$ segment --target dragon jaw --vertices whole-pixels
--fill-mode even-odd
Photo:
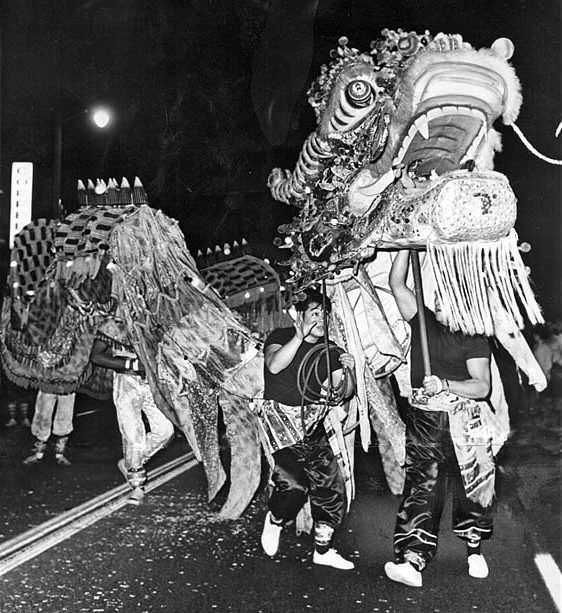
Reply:
[[[492,126],[501,115],[505,124],[515,121],[521,105],[520,85],[513,69],[493,44],[492,49],[475,50],[465,47],[447,52],[428,50],[416,57],[403,73],[386,149],[380,159],[359,171],[350,185],[348,192],[348,204],[352,213],[360,217],[368,212],[381,190],[380,177],[391,168],[403,167],[413,176],[442,175],[459,169],[471,159],[480,170],[493,169],[493,155],[501,147],[499,136]]]

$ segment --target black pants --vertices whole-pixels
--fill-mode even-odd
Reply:
[[[274,517],[286,521],[294,520],[306,500],[307,496],[310,496],[312,518],[317,523],[324,523],[334,528],[340,525],[345,514],[346,502],[344,481],[337,462],[329,443],[323,426],[321,424],[313,434],[293,445],[282,449],[274,453],[275,466],[272,478],[275,486],[269,502],[269,508]]]
[[[409,407],[406,437],[406,479],[403,495],[397,515],[394,537],[394,551],[398,562],[409,561],[421,570],[436,554],[439,526],[447,492],[447,480],[451,483],[453,494],[453,530],[460,539],[474,542],[489,538],[492,533],[492,521],[489,510],[468,499],[465,493],[449,429],[447,412],[429,412]]]

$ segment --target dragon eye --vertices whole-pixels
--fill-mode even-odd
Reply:
[[[362,80],[355,80],[348,85],[346,93],[349,102],[357,107],[364,107],[369,105],[373,102],[374,94],[373,88],[369,82]]]

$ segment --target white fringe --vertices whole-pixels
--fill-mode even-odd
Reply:
[[[492,309],[491,299],[498,299],[506,318],[514,329],[524,328],[523,309],[531,325],[545,323],[529,283],[528,276],[517,246],[517,233],[512,229],[509,235],[496,241],[475,243],[471,242],[450,243],[428,242],[427,249],[436,282],[437,293],[443,315],[451,329],[458,330],[470,335],[479,334],[494,335],[494,324]],[[494,298],[489,295],[493,289]]]

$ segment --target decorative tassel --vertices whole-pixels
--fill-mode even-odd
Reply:
[[[520,310],[523,309],[532,325],[545,323],[533,293],[517,245],[517,234],[513,229],[508,236],[494,242],[472,243],[468,242],[450,243],[428,242],[427,249],[436,282],[438,298],[445,318],[450,328],[471,335],[477,334],[494,335],[494,326],[489,293],[493,287],[509,324],[517,329],[522,329],[525,324]]]

